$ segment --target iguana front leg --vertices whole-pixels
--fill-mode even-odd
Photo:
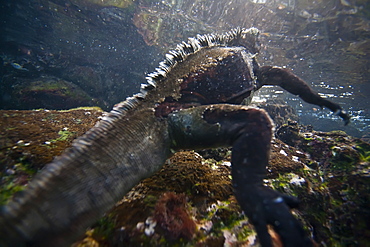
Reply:
[[[226,146],[232,146],[232,170],[233,184],[238,202],[255,227],[262,246],[271,246],[271,239],[267,229],[268,224],[272,225],[280,236],[285,246],[311,246],[312,243],[305,234],[301,225],[290,212],[289,208],[297,205],[297,200],[291,197],[285,196],[263,185],[269,158],[271,137],[272,137],[272,123],[268,115],[263,110],[234,105],[221,104],[217,105],[201,106],[176,112],[169,115],[168,123],[173,148],[177,149],[194,148],[204,148]]]
[[[258,84],[259,88],[265,85],[277,85],[281,87],[291,93],[299,96],[303,100],[308,103],[317,105],[321,107],[326,107],[336,114],[340,116],[344,121],[346,126],[350,120],[350,116],[343,111],[339,105],[321,97],[318,93],[313,90],[300,78],[292,73],[290,70],[272,66],[262,66],[257,70]]]

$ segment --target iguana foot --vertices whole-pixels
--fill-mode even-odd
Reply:
[[[233,185],[236,190],[236,195],[239,203],[255,228],[261,245],[264,247],[272,246],[271,238],[266,225],[271,225],[280,237],[285,247],[308,246],[312,246],[312,241],[307,236],[302,227],[302,224],[291,214],[290,209],[298,206],[298,200],[294,197],[288,196],[263,186],[244,186],[240,182]]]

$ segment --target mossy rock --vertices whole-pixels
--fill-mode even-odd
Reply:
[[[39,108],[60,109],[68,109],[83,106],[92,106],[97,105],[98,101],[89,95],[78,86],[70,82],[54,77],[41,77],[34,80],[25,80],[14,87],[12,99],[15,103],[18,109],[35,109]]]
[[[223,246],[227,243],[238,245],[255,244],[256,235],[252,226],[242,212],[233,195],[230,172],[230,149],[217,149],[199,152],[189,151],[179,152],[169,159],[160,171],[136,186],[110,211],[87,231],[85,237],[81,235],[81,240],[76,242],[76,246],[114,246],[124,243],[128,246]],[[284,193],[298,197],[301,202],[300,207],[293,212],[303,224],[307,232],[319,243],[323,243],[328,246],[366,246],[370,244],[370,211],[368,207],[370,200],[370,166],[369,162],[370,144],[360,139],[351,137],[342,132],[317,132],[303,126],[295,125],[294,132],[295,142],[290,142],[293,146],[274,138],[272,142],[272,150],[265,185]],[[1,174],[2,178],[1,189],[3,204],[9,196],[23,188],[32,176],[55,156],[60,154],[65,148],[69,147],[74,138],[81,135],[93,126],[103,112],[92,109],[79,109],[70,111],[0,111]],[[185,230],[191,233],[174,239],[170,237],[173,227],[161,224],[155,217],[159,210],[157,205],[168,192],[180,197],[182,202],[181,213],[188,218],[189,226],[196,225],[195,231]],[[270,229],[275,244],[281,244],[275,233]],[[290,139],[285,134],[285,141]]]

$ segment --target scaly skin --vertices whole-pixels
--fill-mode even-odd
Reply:
[[[134,186],[160,168],[170,154],[170,145],[166,123],[156,120],[151,109],[144,109],[117,121],[110,125],[104,122],[94,128],[87,134],[74,143],[73,147],[46,167],[41,173],[37,175],[22,194],[18,196],[1,211],[0,226],[0,241],[7,241],[0,246],[66,246],[71,243],[119,200]]]
[[[140,181],[156,172],[170,155],[172,150],[232,146],[232,175],[236,196],[242,208],[255,226],[262,246],[271,246],[271,240],[267,230],[267,224],[272,225],[280,236],[285,246],[312,246],[301,225],[290,212],[290,208],[297,206],[297,199],[283,195],[264,186],[262,182],[265,175],[269,157],[272,126],[271,120],[264,111],[239,105],[243,100],[264,85],[278,85],[310,103],[324,106],[337,113],[348,123],[349,118],[338,105],[320,97],[317,93],[310,89],[305,82],[287,70],[269,66],[259,67],[255,57],[258,50],[257,43],[258,29],[235,29],[225,35],[206,35],[191,39],[170,53],[157,71],[149,75],[148,84],[144,85],[141,93],[119,104],[93,128],[73,143],[72,147],[51,163],[30,182],[27,189],[0,210],[0,246],[68,246]]]

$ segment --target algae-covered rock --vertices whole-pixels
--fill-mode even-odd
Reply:
[[[370,203],[370,174],[369,170],[370,166],[369,160],[370,148],[370,144],[360,139],[348,136],[345,132],[339,131],[327,132],[307,131],[306,127],[297,125],[294,129],[287,125],[281,127],[285,129],[277,135],[279,136],[283,133],[284,141],[294,146],[301,153],[306,155],[307,160],[304,161],[299,158],[304,164],[304,168],[298,173],[299,177],[298,182],[304,185],[304,190],[298,195],[302,202],[300,210],[302,216],[309,224],[317,239],[325,243],[330,246],[347,246],[352,245],[365,246],[370,243],[369,225],[370,219],[370,211],[367,205]],[[284,192],[291,189],[289,183],[286,188],[282,187]],[[292,181],[289,177],[287,180]]]
[[[126,8],[132,5],[135,0],[86,0],[89,2],[100,5],[105,6],[112,6],[120,8]]]
[[[281,102],[275,103],[276,102],[272,102],[268,101],[270,102],[266,102],[258,104],[258,107],[263,109],[266,110],[272,119],[274,123],[276,128],[277,128],[284,124],[288,122],[295,122],[299,119],[297,114],[296,113],[294,108],[288,105]]]
[[[251,245],[257,242],[253,227],[240,209],[233,195],[230,172],[230,150],[223,149],[178,152],[169,159],[160,171],[133,188],[113,209],[91,227],[74,246],[173,246],[230,246]],[[370,210],[368,206],[370,202],[370,144],[341,132],[317,132],[308,127],[295,124],[282,124],[272,142],[271,160],[267,170],[265,185],[299,198],[301,202],[299,208],[292,211],[302,221],[306,230],[316,242],[328,246],[367,246],[370,242]],[[0,111],[1,177],[1,199],[3,204],[14,193],[22,189],[36,172],[54,156],[60,154],[74,139],[91,127],[102,113],[93,109],[79,109],[71,111]],[[281,244],[278,236],[270,229],[275,244]]]
[[[72,141],[92,127],[102,114],[102,111],[98,108],[90,107],[92,108],[80,108],[67,111],[59,111],[42,109],[29,111],[11,110],[0,110],[0,174],[1,178],[0,185],[0,205],[4,204],[12,194],[22,189],[34,175],[48,163],[52,161],[53,157],[60,155],[63,151],[70,146]]]
[[[126,0],[90,1],[80,0],[68,2],[40,0],[34,1],[21,0],[17,2],[7,1],[1,1],[0,6],[4,14],[0,15],[1,22],[3,23],[0,41],[0,70],[2,77],[2,82],[0,86],[0,109],[27,109],[11,101],[12,93],[19,88],[13,87],[26,79],[43,81],[43,77],[52,77],[58,80],[67,81],[79,86],[79,91],[99,100],[93,104],[85,104],[66,106],[66,108],[88,105],[98,105],[106,110],[115,104],[138,91],[141,83],[145,81],[145,71],[149,71],[149,64],[155,61],[153,54],[158,55],[154,48],[147,47],[132,22],[132,16],[136,1]],[[44,105],[39,101],[39,107],[52,109],[53,105]]]
[[[61,109],[68,109],[81,106],[93,106],[97,104],[97,100],[92,97],[75,84],[68,81],[53,77],[41,77],[34,80],[25,80],[15,85],[14,90],[11,95],[11,99],[17,107],[19,109],[34,109],[38,108]]]

